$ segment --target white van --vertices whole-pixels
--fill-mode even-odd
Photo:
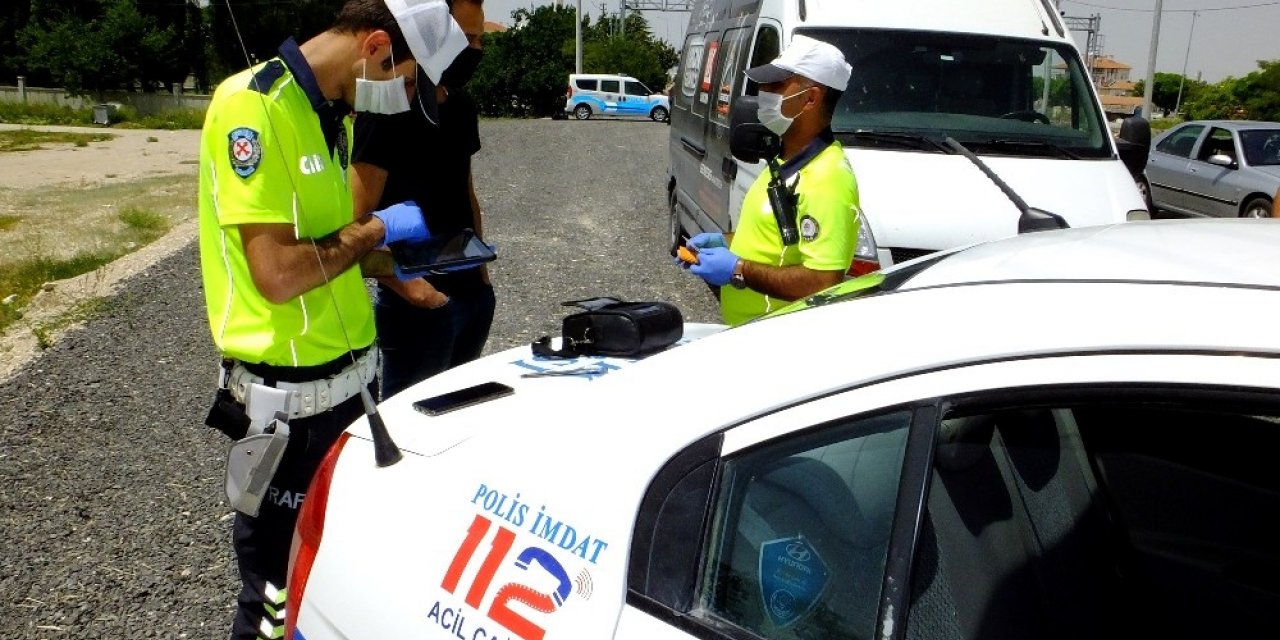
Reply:
[[[744,194],[765,165],[740,162],[730,154],[730,112],[741,97],[758,93],[744,70],[771,61],[796,33],[836,44],[853,67],[853,76],[835,111],[832,126],[856,173],[864,219],[855,270],[870,270],[943,249],[1016,234],[1020,211],[976,165],[941,143],[948,135],[973,152],[1032,207],[1059,215],[1072,227],[1106,224],[1149,217],[1144,202],[1114,140],[1078,50],[1050,0],[914,0],[910,2],[851,2],[847,0],[696,0],[672,94],[669,183],[671,244],[700,231],[734,231]],[[1125,144],[1126,161],[1140,171],[1147,149]]]
[[[658,122],[668,122],[670,107],[668,97],[653,91],[637,79],[625,75],[609,74],[570,74],[564,112],[573,114],[576,119],[585,120],[593,116],[632,116],[647,117]]]

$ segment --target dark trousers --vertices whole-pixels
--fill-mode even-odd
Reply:
[[[379,287],[375,309],[376,327],[382,356],[381,387],[384,400],[414,384],[443,371],[478,358],[484,348],[494,316],[495,298],[492,286],[482,285],[447,292],[451,300],[439,309],[426,309],[412,305],[390,290]]]
[[[235,516],[233,539],[242,585],[230,636],[232,640],[282,638],[285,612],[285,591],[288,558],[296,519],[312,476],[325,455],[344,430],[363,413],[362,401],[358,395],[328,411],[308,418],[297,418],[289,422],[290,432],[289,443],[257,516],[253,517],[237,512]]]

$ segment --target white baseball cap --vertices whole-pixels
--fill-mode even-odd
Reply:
[[[384,0],[400,28],[418,65],[423,68],[433,83],[438,83],[442,74],[458,54],[468,46],[468,38],[452,16],[445,0]]]
[[[840,91],[846,90],[851,74],[852,67],[846,62],[843,54],[837,47],[804,35],[796,35],[786,49],[772,62],[748,70],[746,74],[750,79],[762,84],[782,81],[794,75],[802,76],[813,81]]]

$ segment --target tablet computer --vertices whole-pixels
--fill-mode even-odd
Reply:
[[[476,236],[474,231],[468,228],[449,236],[434,237],[425,242],[419,243],[397,242],[389,245],[393,258],[403,272],[409,274],[425,274],[471,268],[495,260],[497,256],[493,249]]]

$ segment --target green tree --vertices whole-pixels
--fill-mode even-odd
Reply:
[[[567,7],[542,6],[532,9],[517,9],[512,14],[514,26],[506,32],[485,34],[485,55],[475,77],[468,87],[483,113],[498,116],[543,116],[551,114],[556,107],[556,100],[565,93],[569,74],[574,66],[574,28],[575,11]]]
[[[10,83],[15,82],[18,75],[28,75],[24,69],[25,55],[18,42],[18,35],[27,24],[29,19],[31,5],[29,1],[14,0],[0,5],[0,83]]]
[[[225,0],[217,0],[210,3],[207,11],[208,27],[211,38],[209,42],[211,75],[213,80],[218,81],[251,65],[274,57],[280,44],[291,36],[300,43],[330,27],[345,0],[296,0],[287,2],[256,0],[230,0],[230,10]]]
[[[1178,95],[1181,86],[1183,104],[1189,103],[1194,93],[1205,84],[1189,78],[1185,78],[1180,74],[1157,72],[1154,77],[1152,103],[1157,108],[1171,111],[1178,107]],[[1132,96],[1141,97],[1145,95],[1145,80],[1139,80],[1132,91]]]
[[[1239,81],[1236,88],[1237,95],[1241,100],[1249,118],[1254,119],[1272,121],[1280,120],[1280,59],[1269,61],[1258,61],[1259,70],[1251,73]]]
[[[35,70],[45,72],[51,80],[74,95],[92,95],[100,99],[105,91],[132,88],[137,83],[146,86],[162,79],[148,76],[147,61],[175,56],[178,50],[176,34],[172,27],[160,27],[155,19],[141,13],[135,0],[88,0],[76,2],[32,3],[32,18],[19,34],[19,44],[26,49],[26,65]]]
[[[669,45],[653,37],[647,22],[639,12],[634,12],[627,16],[624,29],[622,21],[615,17],[606,17],[584,32],[584,54],[583,67],[585,73],[618,73],[635,77],[657,92],[666,87],[668,69],[678,62],[678,53]]]

